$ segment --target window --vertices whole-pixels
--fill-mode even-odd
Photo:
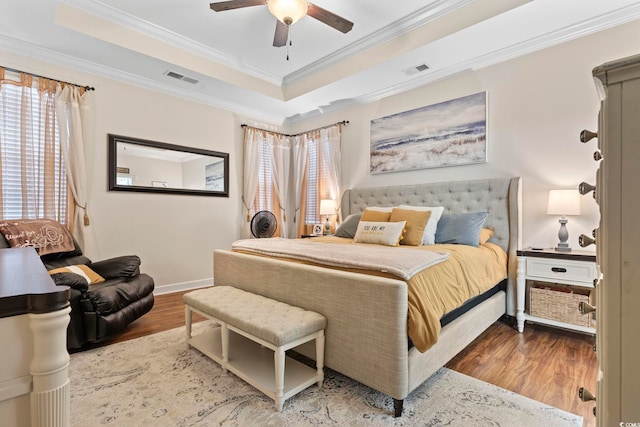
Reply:
[[[58,129],[55,116],[55,100],[53,91],[40,90],[30,84],[30,80],[23,77],[21,82],[5,79],[0,87],[0,178],[1,182],[0,215],[2,219],[39,218],[49,218],[68,225],[67,186],[66,173],[60,145]]]
[[[326,164],[322,161],[321,148],[321,142],[319,138],[309,138],[307,162],[306,189],[305,216],[305,224],[314,224],[322,222],[320,214],[320,200],[330,198],[330,194],[327,182],[327,176],[328,176]]]
[[[339,181],[340,159],[340,124],[293,136],[292,147],[288,145],[288,153],[291,169],[286,195],[289,200],[279,201],[277,194],[278,187],[273,185],[274,177],[278,170],[272,170],[272,160],[274,156],[274,145],[283,142],[282,138],[292,138],[292,137],[271,132],[257,132],[250,134],[251,147],[251,157],[247,158],[252,164],[246,167],[252,170],[245,171],[246,182],[254,182],[257,172],[257,189],[252,207],[252,211],[268,210],[281,213],[280,203],[288,203],[290,207],[296,198],[302,202],[303,219],[294,225],[295,220],[288,222],[288,226],[295,226],[299,232],[305,233],[305,225],[320,223],[320,200],[325,199],[336,199],[340,194]],[[294,172],[297,154],[293,148],[297,144],[306,144],[297,146],[306,152],[305,174],[303,179],[294,175],[300,171]],[[301,184],[306,187],[296,195],[292,189]],[[292,232],[288,227],[285,231],[285,237]]]

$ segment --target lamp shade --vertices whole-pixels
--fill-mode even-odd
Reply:
[[[296,22],[307,14],[308,4],[306,0],[268,0],[268,8],[272,15],[276,17],[278,20],[287,25],[291,25]]]
[[[335,214],[336,210],[336,204],[334,200],[330,199],[323,199],[320,203],[320,214],[323,215],[331,215]]]
[[[580,195],[578,190],[570,189],[563,189],[561,190],[550,190],[548,202],[547,214],[554,215],[580,215]]]

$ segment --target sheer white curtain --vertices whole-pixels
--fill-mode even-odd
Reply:
[[[290,138],[283,135],[270,133],[267,137],[268,142],[271,148],[270,152],[271,154],[274,187],[280,206],[280,218],[279,218],[281,233],[281,237],[288,238],[294,233],[289,224],[287,214],[289,204],[289,196],[291,161],[291,143]]]
[[[305,233],[305,209],[311,209],[314,217],[318,216],[320,197],[333,199],[339,205],[341,195],[340,164],[340,153],[341,125],[335,125],[293,136],[289,136],[245,126],[244,184],[243,203],[247,213],[247,225],[245,229],[245,238],[251,237],[250,222],[257,202],[261,209],[270,209],[278,218],[280,237],[293,238]],[[319,198],[311,207],[306,206],[308,191],[313,199]],[[313,166],[313,177],[309,176],[309,165]]]
[[[252,215],[253,204],[257,193],[259,181],[259,176],[258,172],[260,164],[262,160],[262,152],[259,148],[262,131],[249,127],[245,127],[244,142],[244,166],[243,194],[242,198],[243,206],[246,211],[246,221],[243,230],[243,234],[244,238],[251,238],[250,224]]]
[[[294,222],[298,224],[295,230],[296,234],[301,229],[304,219],[301,209],[303,197],[305,172],[307,162],[308,150],[308,143],[305,135],[298,135],[293,138],[292,154],[293,158],[293,172],[294,202]]]
[[[73,234],[85,253],[89,255],[95,253],[94,240],[91,233],[88,204],[90,189],[90,184],[87,172],[88,166],[92,160],[92,115],[89,98],[91,93],[72,85],[65,85],[58,89],[55,96],[56,114],[59,129],[60,141],[67,174],[67,180],[73,196],[75,205],[73,224]]]
[[[341,221],[342,215],[340,206],[341,196],[341,175],[340,171],[341,167],[341,125],[337,124],[320,130],[320,137],[322,156],[326,173],[325,182],[330,194],[330,198],[334,200],[338,209],[338,220]]]

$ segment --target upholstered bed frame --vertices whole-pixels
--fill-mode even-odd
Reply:
[[[507,290],[499,292],[443,327],[437,343],[425,353],[420,353],[415,347],[408,350],[406,329],[408,307],[406,283],[399,280],[331,269],[223,250],[214,250],[214,285],[229,285],[323,314],[327,319],[325,357],[325,365],[394,398],[395,416],[401,415],[403,399],[504,314],[514,315],[516,256],[520,236],[519,197],[520,178],[499,178],[493,179],[345,190],[341,205],[343,217],[351,213],[361,212],[366,206],[394,206],[402,204],[424,206],[445,206],[445,211],[454,213],[484,211],[490,212],[485,225],[496,230],[492,241],[504,248],[509,257]],[[303,347],[300,351],[311,358],[314,352]]]

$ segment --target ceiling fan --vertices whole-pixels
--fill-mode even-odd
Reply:
[[[318,20],[343,33],[349,32],[352,28],[354,24],[350,21],[305,0],[230,0],[220,2],[210,3],[210,7],[213,11],[217,12],[253,6],[266,5],[273,16],[277,18],[276,26],[273,44],[274,47],[281,47],[286,45],[288,39],[290,26],[306,15],[308,15]]]

